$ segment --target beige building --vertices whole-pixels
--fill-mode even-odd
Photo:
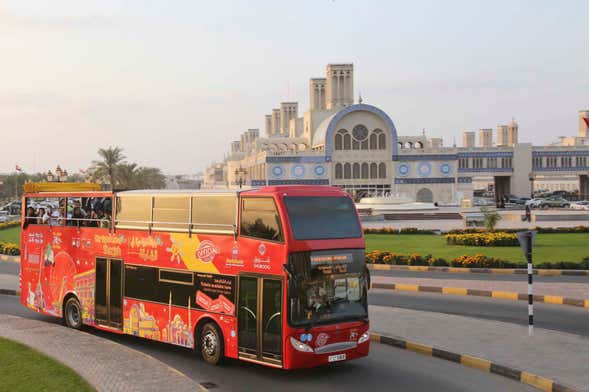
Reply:
[[[310,108],[300,115],[298,102],[283,102],[263,118],[265,132],[262,136],[257,128],[248,129],[238,140],[233,141],[223,162],[213,164],[205,171],[203,187],[255,187],[269,185],[296,184],[330,185],[341,187],[357,198],[367,195],[399,192],[411,195],[418,201],[458,204],[463,198],[472,199],[474,185],[489,181],[493,183],[497,199],[505,195],[530,196],[536,177],[547,183],[575,179],[580,193],[589,197],[589,152],[587,111],[579,112],[579,136],[563,139],[554,145],[540,146],[519,142],[519,125],[513,120],[507,125],[497,125],[497,144],[493,147],[493,130],[484,128],[479,130],[479,146],[475,142],[475,132],[463,132],[463,147],[445,147],[441,138],[427,138],[424,133],[416,136],[399,136],[392,119],[380,108],[353,99],[354,66],[348,63],[327,64],[325,77],[315,77],[308,80]]]

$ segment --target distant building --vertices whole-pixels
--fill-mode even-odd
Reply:
[[[284,102],[264,116],[265,134],[260,136],[258,129],[250,129],[243,133],[240,139],[230,143],[229,150],[223,161],[210,164],[203,176],[203,186],[208,188],[221,187],[255,187],[286,184],[310,184],[338,186],[357,198],[374,193],[400,192],[412,195],[416,200],[444,203],[458,203],[473,196],[474,184],[491,183],[497,198],[507,195],[530,196],[532,186],[537,188],[537,182],[569,184],[575,182],[580,193],[589,197],[589,111],[579,111],[579,131],[577,137],[563,138],[557,143],[547,146],[537,146],[519,142],[519,125],[513,120],[507,125],[497,125],[497,143],[493,146],[493,130],[485,128],[479,130],[479,147],[475,143],[475,132],[464,132],[463,147],[445,147],[441,138],[427,138],[424,133],[418,136],[401,136],[388,114],[378,107],[364,103],[360,99],[354,104],[354,64],[327,64],[325,77],[309,79],[310,108],[299,117],[297,102]]]

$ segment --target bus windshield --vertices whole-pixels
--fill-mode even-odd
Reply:
[[[321,251],[297,253],[291,255],[289,268],[291,274],[289,282],[290,322],[294,326],[312,325],[358,319],[363,319],[367,317],[367,276],[364,259],[363,250],[353,249],[354,250]]]
[[[358,238],[362,235],[355,208],[351,200],[344,196],[330,197],[286,196],[284,200],[290,221],[294,237],[298,240],[335,239],[346,238]]]

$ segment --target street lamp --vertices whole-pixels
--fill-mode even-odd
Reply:
[[[243,176],[246,176],[248,172],[247,171],[246,169],[242,168],[241,164],[240,167],[234,171],[236,178],[239,177],[238,183],[239,185],[240,190],[245,182]]]
[[[534,180],[535,178],[533,173],[531,171],[528,176],[529,176],[530,186],[530,198],[533,199],[534,197]]]

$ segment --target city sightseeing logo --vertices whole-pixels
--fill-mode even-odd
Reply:
[[[208,240],[205,240],[200,243],[196,253],[197,258],[201,260],[206,263],[209,263],[213,261],[217,254],[219,254],[220,250],[213,242]]]

